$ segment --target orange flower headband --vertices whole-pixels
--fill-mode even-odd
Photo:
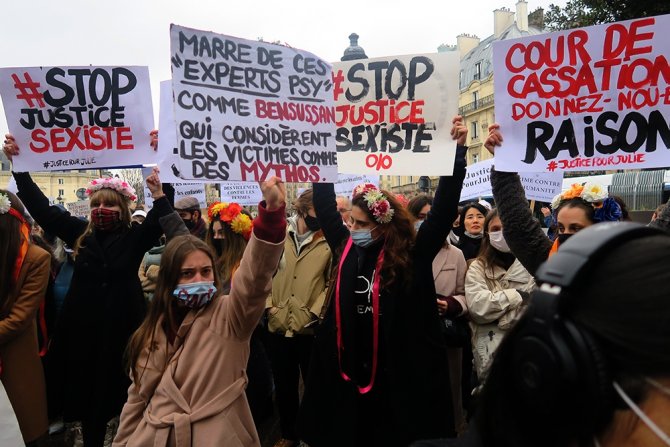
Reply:
[[[237,203],[216,202],[208,207],[208,215],[210,222],[217,219],[228,224],[234,232],[241,235],[247,240],[249,240],[253,226],[253,222],[247,214],[242,213],[242,207]]]

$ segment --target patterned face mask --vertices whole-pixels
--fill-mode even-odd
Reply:
[[[120,216],[120,212],[104,208],[96,208],[91,211],[91,219],[93,224],[97,230],[102,231],[112,231],[120,227],[121,223]]]
[[[181,301],[188,307],[195,309],[201,308],[210,302],[215,295],[217,290],[213,281],[204,281],[185,284],[178,284],[173,293],[174,296]]]

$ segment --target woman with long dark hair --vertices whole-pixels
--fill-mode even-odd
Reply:
[[[476,202],[471,202],[463,205],[460,217],[460,222],[459,227],[463,229],[463,234],[460,235],[457,246],[463,253],[466,261],[476,258],[480,250],[481,243],[484,232],[483,227],[485,218],[488,211],[484,206]]]
[[[259,204],[259,216],[255,222],[250,240],[233,280],[234,284],[229,294],[223,294],[218,290],[222,285],[215,261],[215,255],[206,243],[191,235],[179,236],[169,242],[162,257],[156,291],[147,316],[128,344],[127,356],[132,380],[114,446],[176,445],[260,446],[244,391],[247,383],[246,367],[249,354],[249,340],[265,308],[265,301],[271,286],[271,279],[281,255],[286,228],[284,213],[285,190],[280,180],[274,178],[261,185],[265,201]]]
[[[465,283],[465,294],[471,322],[472,336],[472,349],[476,374],[480,381],[484,380],[486,370],[502,338],[521,314],[535,285],[534,280],[510,251],[503,235],[503,227],[496,208],[488,213],[483,226],[484,230],[480,254],[469,267]]]
[[[252,232],[252,220],[246,211],[236,202],[214,202],[208,209],[209,226],[205,237],[205,241],[216,255],[216,266],[222,281],[223,293],[229,293],[232,276],[238,267]]]
[[[392,194],[367,183],[354,189],[352,200],[351,233],[343,226],[337,210],[333,183],[314,184],[314,205],[319,223],[335,257],[336,271],[331,283],[332,292],[322,324],[317,328],[314,352],[300,412],[298,435],[312,447],[366,445],[405,446],[414,439],[454,434],[447,355],[436,309],[436,294],[432,271],[432,262],[445,240],[454,219],[465,173],[465,139],[467,130],[460,117],[455,117],[451,135],[458,141],[453,177],[440,177],[432,208],[416,236],[408,213]]]
[[[49,278],[51,257],[48,252],[31,243],[29,226],[24,217],[24,208],[20,200],[11,192],[0,189],[0,378],[18,420],[24,443],[32,445],[47,434],[48,425],[45,380],[40,358],[37,336],[36,315],[44,300]]]

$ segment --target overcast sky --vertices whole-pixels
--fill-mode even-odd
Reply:
[[[457,35],[464,33],[474,34],[483,39],[493,33],[493,10],[500,7],[515,8],[516,0],[476,0],[472,1],[342,0],[337,1],[301,0],[245,0],[239,1],[207,0],[3,0],[3,22],[0,28],[0,66],[7,67],[101,65],[148,65],[151,74],[154,108],[157,115],[159,81],[170,78],[169,23],[250,39],[262,38],[267,41],[280,41],[294,47],[310,51],[329,61],[338,61],[348,44],[348,35],[354,31],[360,35],[359,43],[370,57],[435,52],[440,44],[455,44]],[[553,3],[563,6],[566,0],[528,0],[528,12]],[[0,132],[5,133],[7,129],[4,110],[0,108]]]

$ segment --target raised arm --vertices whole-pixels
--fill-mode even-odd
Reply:
[[[153,173],[147,177],[146,182],[154,200],[152,209],[148,212],[144,223],[136,229],[141,235],[137,250],[144,253],[153,247],[157,245],[160,238],[164,231],[162,224],[164,224],[166,219],[170,222],[170,218],[179,217],[172,208],[167,197],[163,191],[158,169],[155,167]],[[179,226],[178,222],[175,229],[170,228],[169,235],[167,229],[165,232],[168,239],[180,234],[186,234],[178,231]]]
[[[225,321],[220,316],[216,321],[227,324],[225,329],[232,335],[239,339],[245,340],[249,339],[265,308],[266,299],[271,290],[272,284],[271,280],[277,268],[284,246],[284,240],[286,233],[285,202],[285,190],[283,185],[277,177],[261,184],[265,200],[259,204],[259,213],[254,222],[252,236],[245,250],[239,267],[232,278],[230,296],[223,297],[221,307],[225,315]]]
[[[330,247],[332,252],[336,253],[344,240],[348,239],[350,236],[349,230],[343,225],[342,219],[337,209],[336,195],[334,189],[334,184],[330,183],[313,183],[313,203],[316,215],[327,242]]]
[[[538,268],[548,257],[552,242],[544,232],[539,222],[532,215],[519,177],[517,173],[502,172],[496,171],[494,167],[491,171],[491,181],[493,194],[502,224],[504,237],[513,253],[530,274],[534,276]],[[484,146],[494,155],[496,146],[502,144],[502,136],[496,123],[489,127],[489,135]]]
[[[18,189],[18,196],[21,200],[32,217],[46,232],[56,235],[73,248],[78,237],[86,230],[87,224],[85,221],[73,216],[68,212],[56,206],[50,205],[48,199],[34,182],[28,172],[19,173],[14,171],[13,173]]]
[[[467,128],[463,122],[462,117],[457,116],[453,119],[452,136],[457,142],[457,146],[454,164],[454,170],[452,176],[440,178],[431,209],[426,219],[421,226],[417,235],[415,250],[416,255],[432,262],[444,243],[454,221],[458,214],[458,205],[466,172],[466,154],[468,148],[464,145],[467,135]]]

